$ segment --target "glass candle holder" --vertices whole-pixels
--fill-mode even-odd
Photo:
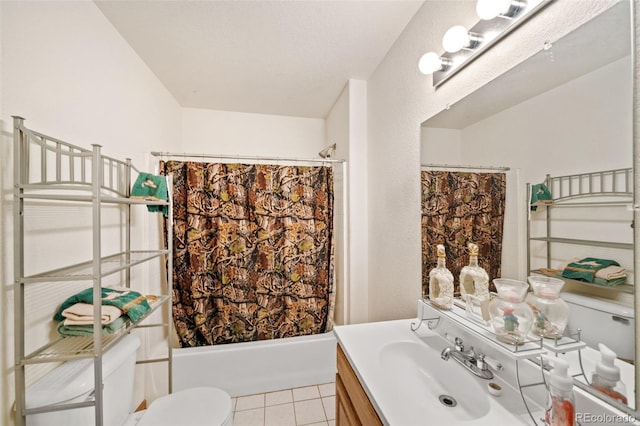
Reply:
[[[560,298],[560,292],[564,284],[563,280],[555,278],[537,275],[528,276],[528,280],[533,290],[533,294],[529,294],[526,299],[534,314],[534,321],[532,327],[532,332],[537,335],[542,337],[556,339],[562,337],[568,321],[569,315],[569,308],[566,302]]]
[[[508,344],[519,345],[524,343],[533,323],[534,316],[532,310],[525,301],[529,285],[524,282],[512,279],[499,278],[492,280],[495,286],[499,297],[492,300],[489,305],[489,312],[491,319],[491,324],[498,340]]]

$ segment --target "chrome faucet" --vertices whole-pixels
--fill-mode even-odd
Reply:
[[[469,346],[469,350],[465,351],[462,339],[456,337],[454,341],[454,346],[444,348],[441,354],[441,358],[446,361],[451,357],[475,375],[484,379],[491,379],[494,377],[493,373],[489,368],[489,364],[486,360],[484,354],[474,352],[473,346]],[[499,371],[503,369],[501,364],[497,364],[495,368]]]

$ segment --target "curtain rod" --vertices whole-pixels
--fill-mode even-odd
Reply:
[[[437,168],[460,169],[477,169],[488,170],[505,171],[509,171],[511,167],[501,166],[482,166],[460,165],[436,164],[421,164],[421,167],[428,168]]]
[[[158,157],[167,157],[190,158],[207,158],[216,159],[241,160],[281,161],[296,162],[307,162],[330,163],[343,163],[346,161],[342,159],[319,159],[315,158],[311,159],[275,157],[257,156],[222,155],[205,154],[181,153],[159,152],[151,152],[151,155]]]

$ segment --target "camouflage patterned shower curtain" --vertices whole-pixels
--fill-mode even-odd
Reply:
[[[331,167],[320,166],[312,167],[167,161],[161,163],[162,174],[174,174],[174,269],[173,316],[180,343],[184,347],[251,341],[320,333],[331,330],[334,298],[333,225],[333,175]]]
[[[429,279],[428,274],[437,264],[436,244],[444,244],[447,252],[447,268],[453,273],[456,294],[459,294],[459,276],[461,268],[469,263],[467,244],[474,241],[479,247],[478,264],[486,270],[491,280],[501,276],[501,258],[506,186],[506,175],[502,173],[478,173],[423,170],[421,175],[422,193],[422,287],[423,296],[428,294]]]

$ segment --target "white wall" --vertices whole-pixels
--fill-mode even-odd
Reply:
[[[338,143],[335,157],[348,160],[348,180],[347,185],[348,211],[346,227],[347,231],[347,256],[343,259],[337,259],[338,265],[346,274],[345,285],[340,287],[336,302],[337,322],[343,324],[348,324],[365,322],[369,319],[368,306],[368,261],[367,244],[368,238],[367,215],[367,84],[364,80],[350,79],[347,85],[327,116],[327,143]]]
[[[431,77],[419,73],[417,63],[422,54],[428,51],[441,51],[441,38],[448,28],[456,24],[470,25],[475,22],[473,2],[457,1],[427,1],[414,17],[368,82],[368,128],[369,172],[367,181],[369,193],[369,320],[378,320],[410,317],[415,315],[415,300],[420,297],[421,258],[420,253],[420,124],[443,109],[448,104],[453,104],[541,49],[545,41],[555,41],[612,4],[613,1],[585,1],[557,0],[436,90],[431,85]]]
[[[325,119],[319,119],[292,117],[188,108],[182,108],[182,131],[178,152],[219,154],[232,155],[263,156],[295,158],[318,158],[318,152],[326,146],[325,127]]]
[[[347,84],[327,115],[326,120],[326,132],[327,144],[333,143],[337,144],[334,158],[349,160],[349,132],[350,124],[349,105],[350,101],[349,92],[349,84]],[[340,325],[349,323],[348,303],[349,299],[348,292],[352,285],[347,286],[345,277],[348,276],[349,266],[345,256],[335,256],[335,262],[336,284],[337,284],[334,315],[334,320],[335,324]],[[345,221],[346,217],[340,217],[344,220],[336,221],[336,246],[344,247],[347,241],[345,233],[346,225]]]
[[[1,162],[3,195],[1,200],[2,228],[1,262],[2,291],[0,311],[2,342],[0,356],[3,372],[1,381],[0,424],[12,424],[10,416],[13,399],[13,374],[5,374],[13,369],[13,272],[12,185],[13,179],[11,114],[24,116],[28,127],[86,148],[94,143],[103,145],[103,153],[115,157],[131,157],[140,168],[145,164],[145,153],[153,149],[170,149],[180,138],[180,106],[91,1],[1,1],[0,5],[1,21],[1,61],[2,151]],[[58,223],[64,235],[73,235],[70,241],[52,248],[49,254],[55,252],[80,261],[87,260],[84,241],[90,241],[85,215],[78,221],[75,209],[62,208],[56,212],[52,209],[41,209],[34,221],[39,228]],[[51,329],[35,328],[28,344],[34,344],[33,339],[48,338]],[[32,268],[40,268],[50,257],[45,253],[41,258],[31,259]],[[146,231],[147,213],[143,212],[138,219],[138,230]],[[45,235],[52,241],[61,234],[53,228]],[[42,316],[50,321],[50,312],[42,312]],[[80,225],[80,232],[73,232]]]
[[[458,129],[454,129],[423,127],[421,130],[421,164],[452,165],[458,165],[463,164],[462,159],[462,132]]]
[[[349,219],[348,235],[349,241],[349,270],[347,290],[349,294],[349,314],[348,323],[361,323],[369,320],[368,263],[369,259],[368,252],[368,194],[369,188],[367,171],[368,165],[367,104],[368,90],[366,81],[352,79],[349,83],[349,118],[350,116],[348,177]]]
[[[495,163],[498,159],[508,162],[509,166],[522,169],[522,177],[525,182],[542,182],[546,174],[557,175],[594,171],[594,165],[603,170],[630,167],[632,155],[631,132],[631,111],[632,99],[630,58],[626,57],[512,107],[502,112],[462,129],[462,161],[477,164]]]

